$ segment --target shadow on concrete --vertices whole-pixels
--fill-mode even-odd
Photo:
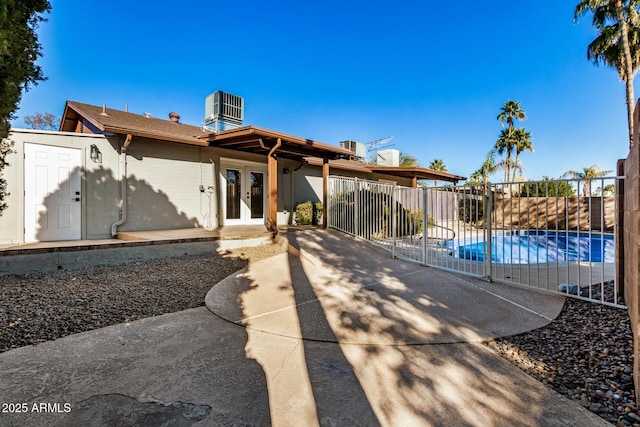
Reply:
[[[499,304],[498,300],[474,310],[471,306],[487,302],[474,300],[479,294],[455,284],[454,277],[430,270],[438,279],[427,284],[411,281],[425,268],[394,260],[369,245],[356,242],[343,234],[319,232],[289,233],[287,237],[292,245],[299,248],[318,248],[312,253],[325,264],[334,268],[341,274],[323,276],[303,259],[302,267],[313,280],[313,284],[299,278],[292,284],[296,297],[297,318],[309,321],[300,324],[304,337],[317,333],[318,323],[330,328],[341,350],[334,367],[339,374],[346,377],[352,375],[359,381],[354,393],[367,410],[371,409],[381,425],[444,425],[452,423],[463,426],[492,425],[521,425],[524,419],[531,425],[562,425],[561,417],[547,410],[548,391],[541,385],[533,387],[524,380],[504,373],[504,369],[495,369],[506,363],[481,347],[478,342],[488,333],[475,320],[499,316],[502,308],[498,307],[498,313],[491,313]],[[345,398],[347,391],[333,390],[339,394],[319,399],[326,391],[314,374],[314,359],[319,350],[317,341],[304,340],[308,376],[315,392],[319,415],[325,410],[321,405],[330,413],[335,402]],[[315,294],[318,304],[310,303],[310,293]],[[438,285],[453,288],[448,290],[436,289]],[[290,266],[300,261],[290,258]],[[469,308],[469,316],[465,316],[465,307]]]

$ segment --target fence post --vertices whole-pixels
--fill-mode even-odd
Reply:
[[[353,231],[354,236],[358,237],[358,228],[359,214],[358,216],[359,210],[359,188],[358,179],[354,178],[353,184],[354,192],[354,202],[353,209],[354,207],[353,218],[353,228],[352,233]]]
[[[428,219],[428,214],[427,209],[428,205],[427,201],[428,193],[426,185],[425,187],[422,187],[423,199],[422,208],[423,206],[423,220],[422,218],[423,224],[422,237],[423,243],[422,247],[423,261],[423,265],[427,266],[427,241]]]
[[[395,183],[392,187],[391,196],[391,216],[392,238],[392,258],[396,258],[395,254],[396,248],[396,215],[395,200],[396,200],[395,193],[396,187]]]
[[[485,267],[485,279],[491,282],[492,280],[492,244],[491,246],[492,238],[492,205],[493,201],[492,192],[492,185],[488,181],[485,191],[484,199],[485,203],[484,209],[485,213],[484,217],[485,219],[485,249],[484,253],[486,254]]]

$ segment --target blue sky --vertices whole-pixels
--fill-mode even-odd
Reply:
[[[443,159],[451,173],[467,176],[479,167],[502,129],[496,118],[501,106],[509,99],[520,101],[529,118],[519,124],[532,133],[536,153],[522,155],[526,178],[557,177],[567,170],[598,164],[604,169],[615,169],[616,160],[627,156],[628,146],[624,87],[615,71],[586,61],[586,45],[596,36],[588,15],[575,25],[572,20],[575,1],[505,2],[345,1],[260,1],[226,2],[202,1],[169,2],[156,0],[92,2],[73,0],[52,0],[52,10],[39,32],[44,54],[39,63],[48,79],[24,94],[14,127],[24,127],[22,116],[45,111],[61,116],[66,99],[121,109],[166,118],[171,110],[179,112],[183,123],[199,125],[203,119],[205,96],[220,89],[245,98],[245,123],[333,144],[348,138],[364,143],[391,135],[394,147],[417,157],[424,166],[437,157]]]

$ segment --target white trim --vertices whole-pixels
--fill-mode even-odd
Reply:
[[[25,134],[46,134],[50,135],[71,136],[75,137],[98,138],[106,138],[106,135],[102,134],[96,134],[80,133],[64,131],[55,131],[47,130],[31,129],[11,128],[9,135],[9,140],[12,133]]]

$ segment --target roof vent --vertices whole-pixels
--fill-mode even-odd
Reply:
[[[103,104],[102,108],[102,112],[99,114],[103,116],[108,116],[108,115],[106,111],[106,104]]]
[[[150,115],[152,114],[148,112],[144,112],[143,114],[145,118],[149,118],[153,117]]]
[[[175,123],[179,123],[180,118],[180,114],[179,114],[176,112],[170,112],[169,114],[169,118],[171,122]]]

